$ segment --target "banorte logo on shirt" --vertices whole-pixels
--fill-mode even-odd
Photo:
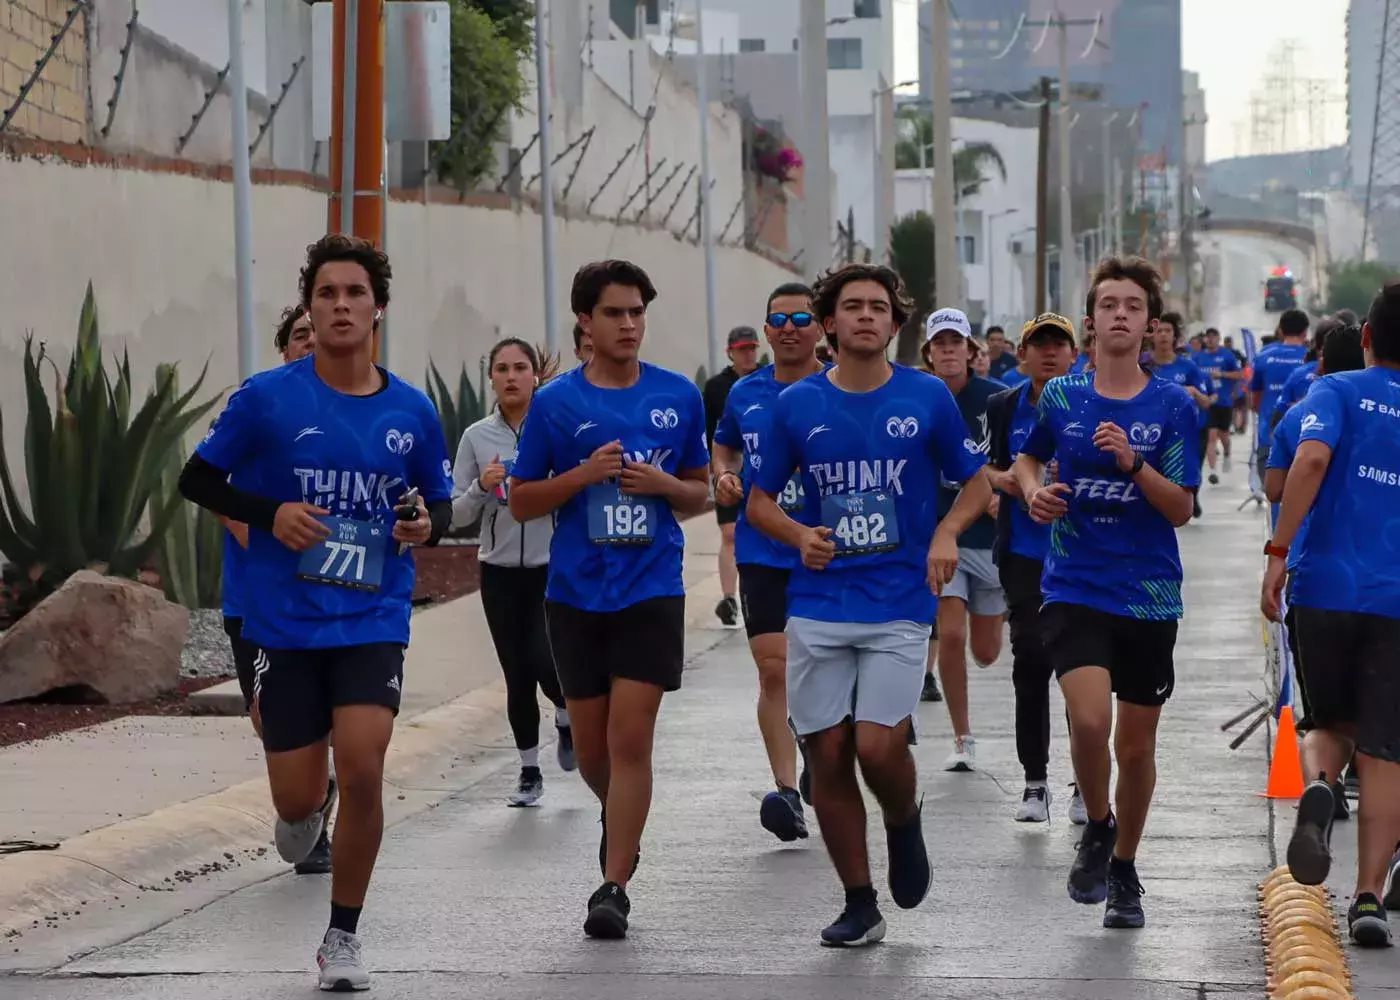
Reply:
[[[654,409],[650,412],[650,419],[654,427],[658,429],[672,429],[677,427],[679,423],[679,416],[676,410],[672,408]]]
[[[917,436],[919,429],[919,423],[915,417],[900,418],[893,416],[887,420],[886,427],[887,434],[892,437],[908,439]]]

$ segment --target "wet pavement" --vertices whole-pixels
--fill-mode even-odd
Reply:
[[[632,895],[632,931],[626,942],[589,942],[581,931],[586,899],[597,884],[598,809],[576,776],[559,773],[546,746],[546,794],[539,809],[506,808],[516,763],[507,748],[475,784],[389,830],[360,928],[377,996],[410,998],[700,1000],[882,998],[1152,1000],[1225,996],[1261,1000],[1265,995],[1255,887],[1275,862],[1272,807],[1261,797],[1267,769],[1263,730],[1233,752],[1219,726],[1265,689],[1257,595],[1263,512],[1235,507],[1246,493],[1242,460],[1223,486],[1203,490],[1205,517],[1179,532],[1187,569],[1186,616],[1177,650],[1178,687],[1162,722],[1157,797],[1139,859],[1149,926],[1137,932],[1102,929],[1102,906],[1078,906],[1066,896],[1065,879],[1079,829],[1066,821],[1070,768],[1062,724],[1051,749],[1052,822],[1033,826],[1011,820],[1023,784],[1013,742],[1009,647],[990,669],[972,669],[972,714],[981,770],[971,775],[940,771],[951,737],[943,705],[922,705],[923,741],[916,749],[935,885],[919,909],[900,912],[887,898],[883,837],[872,818],[872,860],[889,930],[883,944],[854,952],[822,949],[817,933],[840,909],[841,895],[818,836],[787,847],[760,830],[756,814],[769,780],[754,718],[755,676],[741,632],[696,631],[683,691],[664,702],[657,740],[655,802]],[[328,914],[328,879],[279,875],[204,899],[192,912],[150,928],[134,903],[127,940],[50,968],[0,976],[4,1000],[152,1000],[197,995],[206,1000],[282,1000],[314,991],[314,953]],[[1291,805],[1284,803],[1277,823],[1291,822]]]

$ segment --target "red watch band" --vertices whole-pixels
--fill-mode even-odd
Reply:
[[[1272,541],[1268,541],[1264,548],[1265,555],[1286,559],[1288,555],[1289,551],[1288,547],[1274,545]]]

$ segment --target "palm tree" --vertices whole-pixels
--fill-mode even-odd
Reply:
[[[975,194],[990,177],[983,169],[990,169],[1004,181],[1008,178],[1004,159],[994,144],[983,141],[965,143],[953,153],[955,187],[959,198]],[[896,169],[917,169],[920,161],[919,151],[921,142],[925,150],[925,165],[929,163],[928,149],[933,141],[932,116],[906,111],[899,116],[900,123],[907,123],[913,129],[899,129],[900,137],[896,146]]]

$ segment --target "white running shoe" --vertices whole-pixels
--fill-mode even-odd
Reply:
[[[362,949],[359,937],[331,927],[327,932],[324,940],[317,952],[317,961],[319,968],[319,987],[322,991],[341,992],[363,991],[370,989],[370,977],[363,965],[361,954]]]
[[[1068,811],[1068,818],[1071,823],[1077,825],[1086,825],[1088,821],[1087,809],[1076,783],[1071,783],[1073,792]]]
[[[1232,465],[1231,458],[1228,454],[1223,456],[1222,465],[1222,471],[1229,474],[1232,470]]]
[[[1016,811],[1015,818],[1017,822],[1041,823],[1048,822],[1051,796],[1047,786],[1043,783],[1032,785],[1028,783],[1023,792],[1023,798]]]
[[[953,772],[970,772],[975,770],[975,740],[970,734],[962,736],[955,737],[954,750],[945,760],[943,770]]]
[[[290,822],[278,817],[274,829],[274,841],[280,857],[286,862],[294,865],[302,863],[313,851],[329,823],[338,795],[338,784],[333,773],[330,778],[326,797],[321,808],[310,816],[300,822]]]

